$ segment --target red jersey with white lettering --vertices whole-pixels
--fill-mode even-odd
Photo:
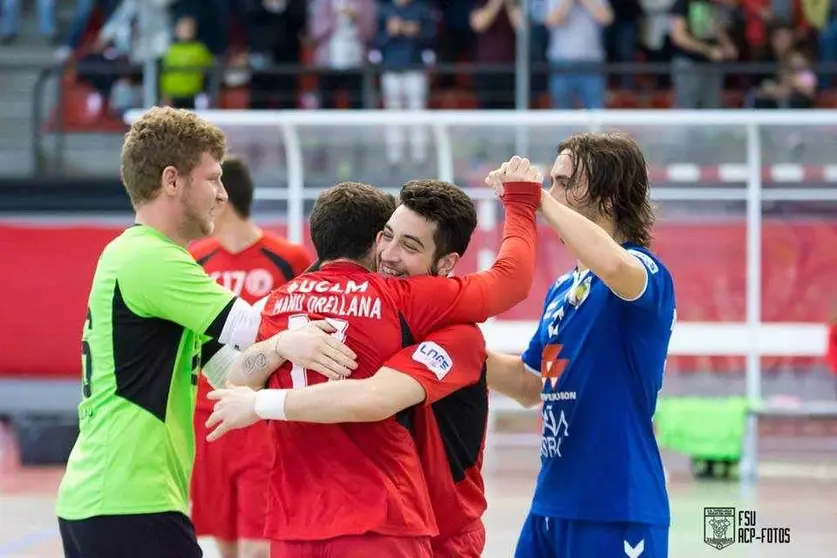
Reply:
[[[481,322],[512,307],[527,295],[534,275],[536,233],[534,212],[540,201],[541,185],[532,183],[510,183],[505,185],[506,221],[497,259],[489,270],[460,278],[416,277],[405,279],[384,278],[349,261],[326,263],[317,271],[304,274],[271,293],[264,308],[258,340],[263,340],[283,330],[302,326],[309,321],[329,318],[337,330],[336,335],[357,354],[358,367],[351,377],[361,379],[373,375],[395,352],[437,329],[451,324]],[[376,423],[319,424],[271,421],[277,449],[269,490],[269,508],[264,535],[274,540],[320,540],[346,535],[369,533],[401,537],[436,536],[438,532],[419,458],[410,430],[410,411]],[[299,388],[326,380],[321,376],[287,363],[270,377],[269,388]]]
[[[243,539],[259,539],[263,538],[267,504],[266,487],[270,474],[275,448],[266,422],[259,422],[245,429],[233,431],[218,441],[210,443],[205,440],[208,433],[205,424],[211,414],[213,405],[205,396],[212,388],[202,373],[199,378],[196,409],[194,417],[196,452],[190,490],[191,502],[191,517],[197,536],[211,536],[227,541]],[[237,253],[227,252],[214,238],[205,239],[190,246],[191,253],[213,278],[249,303],[253,303],[301,272],[311,261],[303,246],[292,244],[279,237],[264,233],[254,244]]]
[[[304,271],[313,261],[303,246],[292,243],[285,239],[264,231],[261,237],[252,245],[237,253],[228,252],[215,238],[209,237],[196,242],[189,246],[190,253],[212,278],[247,302],[252,304],[269,294],[273,290]],[[211,413],[213,405],[205,396],[212,389],[205,377],[201,374],[198,381],[197,409]]]
[[[488,414],[488,397],[485,371],[486,351],[484,338],[480,329],[474,325],[459,324],[433,331],[423,342],[404,349],[386,361],[385,366],[411,376],[423,386],[427,395],[424,403],[413,410],[413,431],[434,512],[438,523],[439,535],[433,541],[434,551],[438,556],[448,538],[470,535],[473,530],[482,528],[481,518],[487,506],[481,469]],[[469,555],[480,556],[483,548],[470,549]]]

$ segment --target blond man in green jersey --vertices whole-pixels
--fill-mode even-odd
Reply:
[[[226,149],[224,133],[189,111],[155,107],[142,116],[126,135],[121,157],[121,177],[136,213],[135,224],[110,243],[100,257],[91,288],[82,339],[83,399],[79,406],[80,432],[59,489],[56,508],[65,554],[69,558],[120,557],[188,558],[202,556],[188,514],[188,489],[194,455],[193,416],[197,375],[202,368],[213,386],[223,386],[226,372],[241,350],[255,341],[261,313],[212,280],[187,252],[185,245],[212,232],[215,213],[227,197],[220,168]],[[289,335],[277,340],[276,351],[289,353],[289,360],[301,359],[300,349],[337,348],[336,361],[325,363],[323,368],[347,370],[354,355],[319,327],[308,328],[293,340]]]

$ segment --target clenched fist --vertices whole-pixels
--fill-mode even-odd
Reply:
[[[518,156],[513,156],[510,160],[504,163],[497,169],[489,173],[485,180],[486,185],[492,188],[498,196],[502,197],[504,190],[503,184],[511,182],[531,182],[542,184],[543,180],[543,176],[539,169],[533,165],[527,158],[522,158]]]

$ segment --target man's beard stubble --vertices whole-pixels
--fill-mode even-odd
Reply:
[[[214,231],[214,221],[212,217],[202,218],[198,211],[194,208],[191,197],[192,183],[190,179],[184,188],[183,197],[181,200],[183,215],[181,226],[181,230],[184,236],[190,239],[194,240],[208,236]]]

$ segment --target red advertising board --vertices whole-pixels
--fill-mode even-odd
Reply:
[[[0,318],[0,374],[8,376],[72,377],[80,373],[80,341],[88,292],[100,250],[122,230],[116,226],[44,225],[46,224],[0,225],[0,251],[5,262],[2,284],[6,296]],[[744,222],[737,221],[717,223],[660,223],[656,233],[655,249],[675,275],[679,321],[744,321],[745,312],[746,260]],[[763,320],[778,322],[825,322],[837,301],[837,223],[830,221],[767,221],[763,230]],[[530,298],[502,318],[528,320],[537,319],[541,311],[542,297],[551,281],[569,269],[573,262],[552,231],[542,229],[538,249],[538,271]],[[478,231],[457,273],[475,271],[478,251],[496,247],[501,231]],[[281,223],[266,227],[282,233]]]

